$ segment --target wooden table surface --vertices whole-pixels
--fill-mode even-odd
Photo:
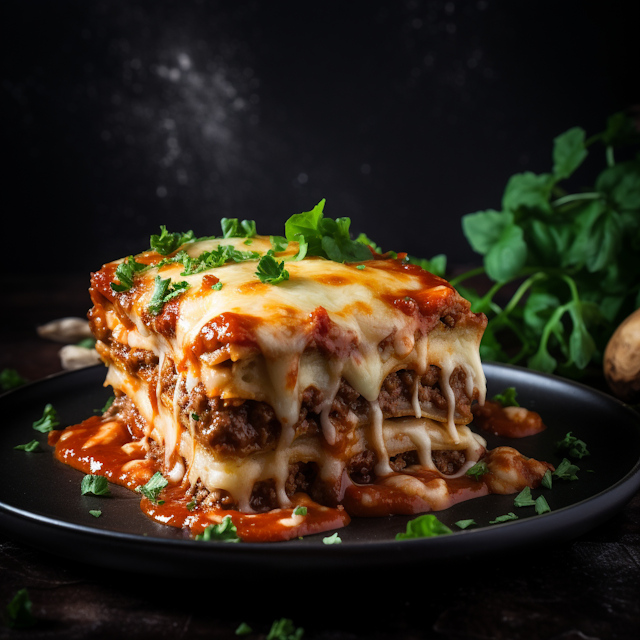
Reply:
[[[168,580],[106,571],[40,552],[0,533],[0,611],[23,586],[29,591],[38,625],[28,630],[12,630],[0,625],[0,638],[232,638],[240,622],[247,622],[255,632],[246,638],[265,638],[273,620],[286,616],[305,629],[305,638],[312,640],[383,639],[507,639],[582,640],[637,637],[640,627],[640,493],[617,516],[582,537],[566,543],[520,551],[502,558],[460,563],[450,567],[416,566],[414,570],[374,572],[364,575],[347,571],[328,580],[301,572],[275,574],[268,580],[253,578],[250,573],[205,575],[195,580]],[[49,276],[38,280],[22,277],[4,278],[3,311],[0,318],[0,368],[14,368],[31,381],[60,370],[56,344],[39,339],[35,332],[36,325],[65,316],[83,316],[89,305],[86,276]]]

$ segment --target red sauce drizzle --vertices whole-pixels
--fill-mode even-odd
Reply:
[[[546,429],[541,417],[538,413],[517,406],[516,411],[505,411],[500,402],[489,400],[482,406],[476,404],[471,408],[474,415],[474,424],[480,428],[497,436],[513,438],[520,438],[534,435]]]

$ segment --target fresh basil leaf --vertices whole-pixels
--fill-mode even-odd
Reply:
[[[551,510],[545,497],[541,495],[535,501],[535,508],[536,514],[540,515],[546,513],[550,512]]]
[[[21,450],[27,452],[31,452],[35,451],[38,447],[39,445],[38,441],[34,439],[28,443],[15,446],[14,449],[17,450]]]
[[[578,476],[576,474],[580,469],[577,465],[573,465],[568,459],[564,458],[558,466],[555,471],[552,475],[560,479],[569,481],[573,481],[578,480]]]
[[[523,172],[525,173],[516,174],[511,177],[508,182],[504,192],[502,204],[503,210],[508,211],[516,212],[521,209],[530,210],[535,210],[550,214],[552,210],[549,201],[551,190],[555,183],[555,179],[553,175],[549,174],[542,174],[538,175],[531,172]]]
[[[556,450],[560,453],[564,453],[571,457],[581,459],[586,456],[590,455],[585,442],[573,436],[571,431],[569,431],[562,440],[556,443]]]
[[[273,622],[270,630],[265,640],[301,640],[304,635],[304,628],[296,628],[291,619],[283,618]]]
[[[102,511],[100,510],[89,510],[89,514],[96,518],[100,517],[102,515]]]
[[[514,506],[518,507],[522,507],[531,506],[535,505],[535,501],[532,497],[530,487],[527,486],[518,494],[514,500]]]
[[[270,242],[274,252],[279,253],[277,252],[282,252],[286,250],[289,243],[287,239],[281,236],[275,236],[271,235],[270,238]]]
[[[337,532],[336,532],[330,536],[324,537],[323,540],[323,544],[329,545],[336,544],[340,544],[343,542],[342,541]]]
[[[5,621],[8,627],[14,629],[28,628],[33,626],[38,622],[32,613],[32,604],[26,588],[21,588],[14,596],[5,609]]]
[[[136,262],[133,256],[130,256],[117,266],[115,273],[116,278],[119,280],[119,284],[112,282],[110,284],[112,290],[116,292],[124,292],[130,290],[134,283],[134,278],[136,273],[144,270],[148,267],[145,264]]]
[[[158,497],[162,490],[168,485],[168,481],[163,476],[160,472],[156,472],[145,485],[139,486],[135,490],[143,495],[154,504],[158,504]]]
[[[517,517],[515,513],[511,512],[505,515],[499,516],[494,520],[489,523],[490,524],[502,523],[505,522],[518,519],[518,515]]]
[[[475,464],[469,469],[467,470],[465,475],[473,477],[478,480],[485,474],[489,473],[489,469],[487,464],[483,461],[480,461]]]
[[[514,219],[512,213],[503,213],[493,210],[487,210],[465,215],[462,219],[462,226],[464,234],[474,251],[482,255],[487,254],[491,249],[500,239],[504,231],[513,225]]]
[[[284,267],[284,261],[279,263],[277,261],[273,256],[268,254],[261,257],[258,263],[257,270],[255,275],[259,278],[261,282],[275,285],[280,283],[289,279],[289,273]]]
[[[0,373],[0,391],[8,391],[23,385],[28,381],[24,378],[14,369],[5,368]]]
[[[185,281],[172,283],[170,278],[164,280],[158,274],[154,281],[154,291],[150,302],[147,308],[150,314],[155,315],[161,314],[165,303],[183,293],[190,287],[189,283]]]
[[[110,495],[110,492],[107,479],[106,477],[98,475],[85,475],[81,483],[81,495],[92,494],[98,496],[106,496]]]
[[[544,475],[541,481],[542,486],[548,489],[552,489],[553,482],[552,479],[552,474],[550,470],[547,470]]]
[[[299,505],[294,508],[293,513],[292,515],[297,516],[306,516],[307,514],[307,507],[301,506]]]
[[[524,265],[527,259],[527,245],[523,237],[523,232],[522,228],[515,224],[505,228],[498,241],[491,248],[484,258],[484,263],[489,277],[498,282],[504,282],[517,276],[519,271]]]
[[[42,433],[47,433],[55,429],[61,425],[56,411],[51,404],[47,404],[44,408],[42,417],[32,424],[33,429]]]
[[[205,528],[202,534],[196,535],[196,540],[203,541],[211,541],[215,540],[230,543],[236,543],[241,542],[241,538],[237,534],[237,528],[233,523],[230,515],[225,515],[221,524],[210,525]]]
[[[582,163],[587,155],[587,151],[585,147],[585,130],[579,127],[574,127],[554,139],[553,159],[554,163],[553,172],[557,179],[561,179],[568,178]]]
[[[509,387],[500,393],[495,395],[492,399],[492,401],[498,402],[504,407],[508,407],[512,406],[519,407],[520,405],[517,400],[517,392],[515,387]]]
[[[468,519],[464,520],[461,520],[454,523],[455,525],[461,529],[466,529],[471,526],[477,526],[477,523],[472,519]]]
[[[396,540],[402,540],[433,537],[452,533],[452,530],[441,522],[433,514],[424,514],[408,522],[406,528],[406,532],[396,534]]]

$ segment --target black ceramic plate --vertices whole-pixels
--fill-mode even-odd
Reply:
[[[322,534],[282,543],[252,544],[201,543],[187,538],[180,530],[151,522],[139,508],[139,495],[112,484],[110,497],[80,496],[81,473],[55,460],[44,436],[30,428],[47,402],[53,403],[64,423],[77,423],[102,406],[111,393],[101,386],[106,372],[101,366],[51,377],[0,396],[0,527],[11,536],[42,549],[80,561],[114,568],[173,575],[192,575],[208,569],[243,566],[254,571],[290,568],[314,570],[371,566],[380,567],[426,561],[445,562],[464,557],[500,553],[513,548],[570,539],[605,521],[618,511],[640,487],[640,416],[628,407],[606,395],[579,384],[515,367],[485,364],[489,396],[508,386],[516,386],[522,405],[540,412],[549,429],[530,438],[511,440],[489,437],[489,446],[513,445],[526,455],[557,464],[560,460],[554,444],[569,431],[586,442],[592,455],[576,462],[580,467],[578,482],[555,481],[552,490],[537,489],[533,496],[544,494],[553,512],[538,517],[532,507],[514,508],[513,496],[488,496],[462,503],[436,515],[456,533],[429,539],[395,541],[395,534],[404,530],[408,517],[357,519],[339,532],[343,544],[323,545]],[[14,446],[35,439],[41,441],[40,452],[28,453],[14,450]],[[491,526],[488,522],[513,510],[519,520]],[[480,526],[460,532],[454,524],[457,520],[473,518]],[[91,508],[103,511],[97,520],[89,514]]]

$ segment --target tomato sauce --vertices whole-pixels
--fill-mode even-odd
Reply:
[[[471,408],[474,415],[474,424],[480,428],[497,436],[513,438],[520,438],[534,435],[546,429],[541,417],[538,413],[521,407],[503,407],[500,402],[488,400],[483,406],[475,405]]]

